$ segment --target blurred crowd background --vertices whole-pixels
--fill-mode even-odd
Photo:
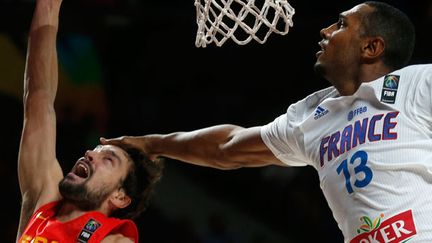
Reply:
[[[196,18],[194,2],[173,0],[157,1],[131,0],[63,0],[58,45],[60,68],[60,83],[56,103],[58,122],[58,156],[66,172],[85,151],[97,145],[99,136],[109,137],[185,131],[223,123],[231,123],[248,127],[267,123],[286,111],[288,105],[312,92],[328,86],[328,82],[314,75],[313,67],[320,37],[319,30],[336,21],[339,13],[352,7],[360,1],[327,1],[295,0],[289,1],[296,11],[293,19],[294,25],[285,36],[272,34],[264,45],[252,42],[242,47],[228,40],[221,48],[211,44],[204,48],[195,48]],[[226,171],[194,166],[167,159],[164,174],[149,208],[138,221],[142,243],[275,243],[344,242],[320,190],[317,175],[313,169],[308,167],[294,168],[269,167]],[[2,242],[14,242],[20,207],[20,196],[17,177],[16,164],[22,121],[22,80],[24,69],[27,35],[35,0],[0,0],[0,175],[4,193],[2,198],[3,212]],[[400,8],[412,18],[417,30],[417,44],[412,63],[432,62],[432,54],[430,30],[432,26],[432,2],[428,0],[397,0],[388,2]]]

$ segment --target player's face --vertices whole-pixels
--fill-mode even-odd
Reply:
[[[362,48],[361,47],[361,19],[364,14],[372,9],[368,5],[360,4],[347,11],[341,13],[337,22],[321,30],[320,32],[322,39],[319,43],[321,49],[316,53],[317,60],[315,64],[315,70],[320,74],[331,82],[333,82],[338,79],[345,79],[350,78],[355,75],[360,65]]]
[[[63,179],[58,186],[64,199],[74,204],[83,210],[93,210],[98,208],[107,198],[111,193],[121,187],[121,183],[126,177],[130,167],[132,164],[125,151],[118,147],[110,145],[99,145],[93,150],[86,152],[84,156],[78,160],[72,169]]]

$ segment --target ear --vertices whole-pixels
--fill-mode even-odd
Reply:
[[[118,208],[124,208],[128,206],[131,202],[131,198],[126,194],[122,188],[117,190],[111,195],[110,200],[113,205]]]
[[[364,59],[368,62],[372,62],[377,60],[377,59],[381,58],[384,53],[385,47],[385,43],[383,38],[381,37],[367,37],[362,48],[362,55]]]

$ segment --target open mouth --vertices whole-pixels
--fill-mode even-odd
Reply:
[[[90,174],[90,167],[88,163],[85,159],[80,159],[74,167],[72,171],[74,174],[81,178],[88,178]]]

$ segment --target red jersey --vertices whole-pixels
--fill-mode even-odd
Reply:
[[[37,210],[32,216],[26,228],[18,242],[23,243],[37,242],[52,243],[97,243],[102,241],[108,234],[120,233],[125,236],[134,239],[135,243],[138,243],[138,231],[136,225],[132,220],[124,219],[120,219],[108,217],[101,212],[93,211],[84,214],[79,217],[67,222],[60,222],[55,218],[60,202],[56,201],[44,205]]]

